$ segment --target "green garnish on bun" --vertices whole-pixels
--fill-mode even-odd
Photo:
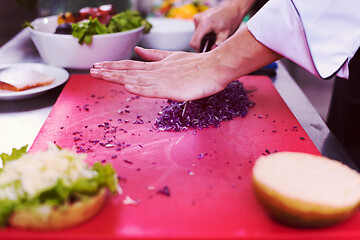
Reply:
[[[8,225],[21,229],[43,231],[64,229],[72,227],[82,223],[96,215],[101,209],[106,199],[107,192],[122,194],[120,186],[119,186],[116,172],[110,164],[102,164],[98,161],[91,167],[85,162],[86,154],[79,154],[67,149],[60,149],[58,146],[51,144],[46,151],[30,153],[26,154],[26,147],[19,150],[13,149],[12,155],[2,154],[0,156],[3,161],[3,166],[0,170],[0,226],[4,227]]]

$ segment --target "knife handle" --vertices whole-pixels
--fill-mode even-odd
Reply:
[[[201,52],[205,52],[210,51],[213,45],[215,44],[216,40],[216,36],[215,32],[212,31],[203,36],[203,38],[202,38],[200,46]],[[206,47],[206,49],[204,49],[206,44],[207,41],[208,43]]]

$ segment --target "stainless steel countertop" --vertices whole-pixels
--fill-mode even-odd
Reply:
[[[63,87],[64,86],[60,86],[41,95],[30,99],[11,101],[0,101],[0,153],[5,152],[10,153],[13,147],[20,148],[26,144],[31,145],[51,110]],[[349,157],[341,145],[329,130],[325,123],[302,91],[296,83],[290,76],[283,64],[279,61],[276,76],[272,79],[275,87],[320,152],[325,156],[341,161],[353,168],[358,170],[355,164]],[[11,63],[29,62],[34,63],[44,63],[39,55],[31,40],[27,30],[23,30],[2,47],[0,49],[0,64]],[[87,73],[88,71],[68,70],[70,74],[77,73]]]

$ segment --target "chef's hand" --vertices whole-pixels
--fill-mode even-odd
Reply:
[[[126,90],[134,94],[148,97],[165,98],[178,101],[182,101],[198,99],[212,95],[224,89],[228,83],[240,77],[250,73],[279,59],[281,56],[255,39],[255,38],[246,27],[242,27],[228,40],[210,52],[203,53],[173,52],[150,49],[145,49],[137,47],[134,49],[138,55],[148,62],[126,60],[114,62],[105,62],[95,63],[90,73],[93,77],[124,85]]]
[[[172,52],[136,47],[135,51],[140,57],[149,62],[127,60],[114,62],[107,62],[95,63],[90,72],[93,77],[124,85],[127,91],[137,95],[149,97],[164,98],[179,101],[193,100],[212,95],[220,91],[226,87],[229,82],[225,73],[220,74],[216,73],[217,63],[211,53],[200,54],[184,52]]]
[[[190,46],[199,52],[203,50],[199,48],[201,44],[201,40],[207,33],[214,32],[217,36],[217,38],[214,46],[220,45],[223,42],[229,37],[237,30],[248,11],[253,4],[255,0],[228,0],[223,2],[217,6],[213,7],[202,13],[198,14],[194,16],[194,21],[196,29],[194,34],[190,42]]]

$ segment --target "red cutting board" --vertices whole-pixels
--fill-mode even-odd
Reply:
[[[88,153],[88,162],[102,161],[113,164],[119,175],[124,194],[110,198],[101,212],[95,218],[80,226],[72,229],[58,232],[35,233],[8,228],[0,231],[0,239],[132,239],[136,238],[151,239],[181,239],[185,238],[198,239],[236,239],[353,239],[360,236],[360,217],[358,213],[349,220],[333,227],[315,230],[304,230],[285,227],[271,220],[254,196],[251,186],[251,171],[254,163],[258,157],[276,151],[296,151],[320,154],[277,92],[269,78],[261,76],[248,76],[240,79],[246,88],[253,90],[250,97],[255,104],[246,117],[223,122],[220,127],[197,130],[190,129],[182,132],[159,132],[151,129],[162,107],[167,104],[165,100],[136,97],[125,92],[122,86],[94,79],[87,75],[72,75],[33,144],[31,151],[46,149],[47,142],[55,142],[63,148],[74,148]],[[127,195],[135,200],[137,204],[124,205],[123,201]],[[165,187],[169,188],[169,194],[158,193]]]

